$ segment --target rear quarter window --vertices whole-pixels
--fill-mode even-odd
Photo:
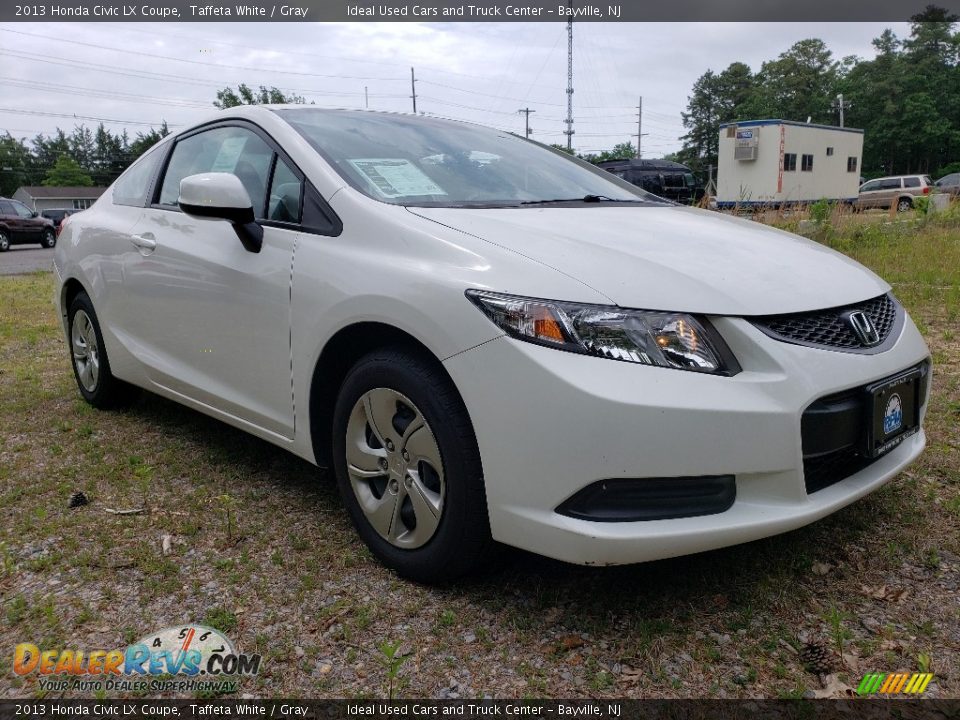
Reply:
[[[909,177],[904,179],[904,187],[911,188],[916,188],[921,187],[921,179],[918,177]]]
[[[137,160],[131,167],[127,169],[115,183],[113,188],[112,199],[114,204],[142,207],[146,204],[147,195],[162,154],[155,149],[151,149],[148,153]]]

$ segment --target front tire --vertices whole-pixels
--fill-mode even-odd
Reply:
[[[427,360],[401,349],[387,349],[373,352],[360,360],[347,375],[336,403],[333,424],[334,467],[341,496],[362,539],[382,562],[406,578],[425,583],[447,582],[480,567],[491,546],[481,463],[472,426],[459,394],[436,361]]]
[[[9,250],[10,246],[10,242],[9,235],[4,231],[0,229],[0,252],[5,252]]]
[[[87,402],[100,409],[110,409],[127,403],[133,395],[132,387],[113,376],[98,319],[88,295],[81,291],[71,302],[68,312],[68,333],[72,364],[79,391]]]
[[[53,230],[45,230],[41,241],[41,245],[45,248],[51,248],[55,247],[56,243],[56,236]]]

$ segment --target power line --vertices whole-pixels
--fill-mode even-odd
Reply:
[[[113,124],[124,124],[154,127],[156,125],[164,125],[164,120],[159,123],[142,121],[128,120],[122,120],[65,113],[60,113],[25,109],[0,107],[0,113],[6,113],[27,115],[49,117],[54,117],[94,121]],[[171,123],[167,123],[167,127],[179,127],[182,125]]]

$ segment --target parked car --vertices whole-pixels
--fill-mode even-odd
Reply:
[[[960,196],[960,173],[951,173],[937,180],[935,184],[940,192],[948,193],[954,196]]]
[[[906,175],[885,177],[872,180],[865,183],[860,187],[856,206],[861,209],[878,208],[889,208],[895,204],[899,212],[907,211],[913,207],[914,198],[929,195],[933,186],[931,178],[926,175]]]
[[[0,252],[7,251],[13,244],[23,244],[38,243],[47,248],[52,248],[56,243],[56,235],[53,223],[49,219],[42,217],[36,212],[17,200],[0,197]]]
[[[600,162],[598,166],[627,181],[657,196],[685,204],[691,204],[699,201],[704,195],[703,187],[698,183],[691,169],[679,163],[664,160],[623,159]]]
[[[162,141],[128,169],[89,210],[69,219],[55,253],[56,296],[79,392],[92,405],[105,409],[130,400],[137,386],[187,405],[333,470],[345,506],[363,540],[383,563],[418,581],[448,581],[488,559],[495,541],[570,562],[601,565],[648,561],[749,541],[812,523],[879,488],[916,459],[926,443],[922,425],[930,388],[930,352],[887,282],[823,245],[749,221],[665,202],[589,163],[501,131],[423,116],[296,106],[233,107]]]
[[[60,225],[63,219],[75,213],[80,212],[80,210],[72,208],[56,208],[54,209],[45,209],[39,214],[49,219],[54,223],[55,229],[59,232]]]

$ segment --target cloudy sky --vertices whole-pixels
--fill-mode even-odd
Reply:
[[[366,87],[370,109],[410,110],[410,66],[416,67],[418,111],[523,131],[522,107],[530,107],[534,139],[562,144],[566,104],[566,27],[564,23],[357,23],[342,24],[144,23],[0,24],[0,131],[28,137],[100,118],[114,131],[126,127],[132,136],[164,119],[174,129],[202,118],[210,112],[217,88],[239,84],[276,86],[299,94],[323,107],[364,107]],[[755,70],[800,39],[821,37],[838,58],[849,55],[873,58],[871,40],[889,26],[901,37],[909,32],[906,23],[649,23],[575,23],[574,28],[574,145],[580,152],[604,150],[636,133],[636,100],[643,95],[643,156],[657,157],[677,149],[683,131],[680,115],[694,81],[707,69],[721,70],[734,61],[744,61]]]

